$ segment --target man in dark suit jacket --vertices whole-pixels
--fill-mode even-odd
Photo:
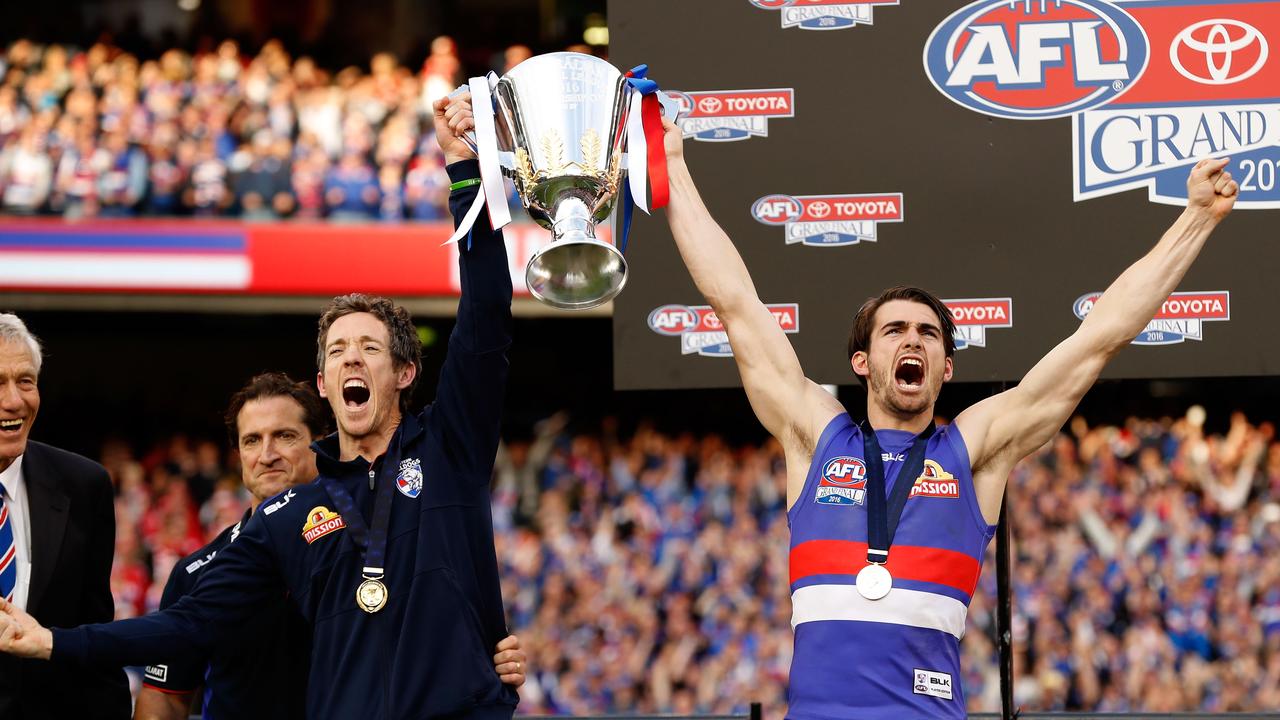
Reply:
[[[42,359],[39,343],[15,314],[0,314],[0,517],[0,595],[24,608],[47,626],[71,627],[85,623],[110,621],[115,615],[109,581],[115,541],[113,490],[109,476],[103,466],[69,452],[27,440],[39,406],[37,381]],[[121,669],[75,668],[0,655],[0,718],[6,720],[128,718],[131,710],[127,681]]]

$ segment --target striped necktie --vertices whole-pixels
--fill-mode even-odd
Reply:
[[[0,595],[12,603],[17,581],[16,544],[9,510],[9,499],[4,487],[0,484]]]

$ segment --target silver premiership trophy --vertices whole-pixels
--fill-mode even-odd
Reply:
[[[537,223],[552,231],[553,241],[536,252],[525,271],[529,293],[544,303],[560,309],[589,309],[605,303],[617,295],[626,282],[627,262],[617,247],[596,237],[595,226],[609,217],[625,183],[623,156],[631,91],[623,75],[607,61],[581,53],[559,52],[531,57],[508,72],[493,87],[495,145],[502,173],[512,179],[524,208]],[[478,149],[484,165],[485,142]],[[489,198],[486,202],[504,202],[503,198]]]
[[[496,89],[498,147],[512,149],[514,166],[509,171],[525,210],[539,224],[553,232],[553,242],[537,251],[526,269],[526,282],[531,295],[552,306],[567,309],[589,309],[611,300],[626,283],[627,262],[618,248],[595,237],[595,226],[609,217],[621,189],[623,148],[629,92],[622,74],[608,62],[587,54],[562,52],[536,56],[519,64],[499,80]]]

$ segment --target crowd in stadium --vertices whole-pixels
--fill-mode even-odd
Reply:
[[[292,58],[279,42],[267,42],[256,55],[247,58],[235,41],[220,42],[214,51],[192,55],[173,48],[154,58],[140,58],[101,42],[81,51],[59,45],[42,46],[22,39],[10,45],[0,63],[0,210],[15,215],[55,214],[70,218],[156,216],[240,217],[253,220],[296,218],[360,221],[438,220],[447,217],[448,182],[441,154],[431,133],[430,102],[452,91],[464,77],[454,40],[438,37],[418,74],[387,53],[375,54],[367,70],[351,66],[333,73],[306,57]],[[530,55],[527,46],[508,47],[493,70],[501,72]]]
[[[530,655],[530,676],[521,693],[521,713],[744,712],[749,701],[762,701],[770,718],[784,708],[791,647],[783,459],[776,443],[732,448],[716,436],[669,435],[646,425],[623,437],[611,421],[584,433],[557,414],[501,448],[493,486],[493,511],[509,624]],[[1183,419],[1131,420],[1122,427],[1089,427],[1078,418],[1050,445],[1019,465],[1009,489],[1014,538],[1015,701],[1026,709],[1125,711],[1242,711],[1280,707],[1280,444],[1270,423],[1254,424],[1237,414],[1224,434],[1204,433],[1204,412],[1195,407]],[[177,437],[139,453],[119,442],[106,445],[101,458],[117,483],[119,530],[113,582],[121,616],[154,610],[172,563],[239,518],[249,500],[239,488],[233,460],[217,442]],[[994,560],[989,556],[962,643],[964,683],[971,710],[999,709]]]

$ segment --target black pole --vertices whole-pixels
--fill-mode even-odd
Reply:
[[[996,540],[997,603],[996,614],[997,644],[999,659],[1000,690],[1002,710],[1001,714],[1002,720],[1013,720],[1019,716],[1013,704],[1013,667],[1011,617],[1012,594],[1011,587],[1011,565],[1010,556],[1011,534],[1007,510],[1009,499],[1007,480],[1000,508]],[[995,392],[1008,391],[1009,382],[1001,382]]]
[[[749,720],[762,720],[762,703],[758,702],[751,702],[749,708]]]
[[[1018,714],[1013,705],[1013,666],[1011,620],[1011,595],[1010,529],[1007,511],[1008,501],[1008,490],[1006,486],[1000,512],[997,534],[996,563],[997,583],[997,640],[999,655],[999,669],[1003,720],[1014,720]]]

